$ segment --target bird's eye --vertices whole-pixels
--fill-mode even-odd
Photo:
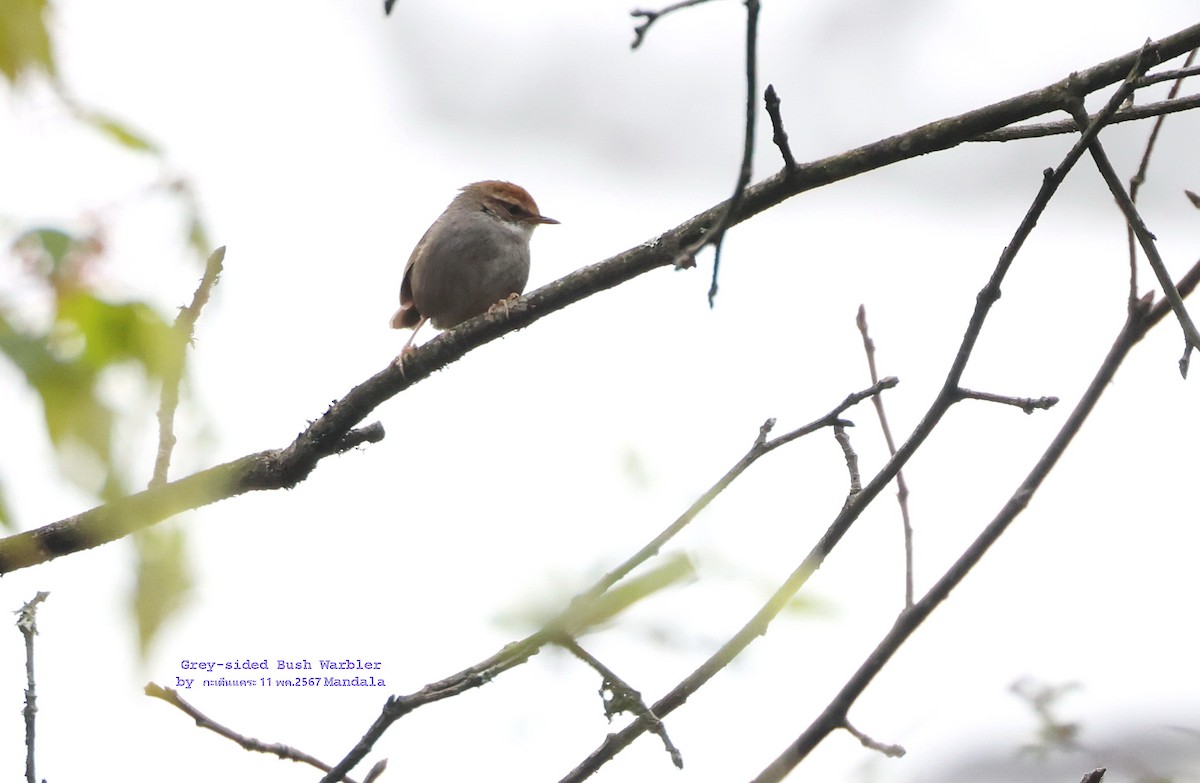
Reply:
[[[503,205],[512,217],[522,217],[528,214],[519,204],[505,202]]]

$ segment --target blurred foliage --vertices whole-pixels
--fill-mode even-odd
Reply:
[[[0,484],[0,526],[8,529],[12,529],[12,516],[7,504],[3,486],[4,485]]]
[[[8,81],[14,84],[31,71],[41,71],[53,77],[56,72],[51,40],[45,21],[48,10],[48,0],[0,0],[0,71]]]
[[[626,577],[600,596],[590,600],[573,599],[564,612],[562,602],[563,596],[560,591],[539,591],[538,599],[524,602],[522,606],[497,618],[498,624],[525,632],[531,627],[543,627],[557,620],[560,627],[573,637],[578,637],[608,623],[630,607],[672,586],[695,579],[695,568],[692,560],[680,552],[664,556],[645,568],[640,574]]]
[[[1010,685],[1010,691],[1027,703],[1034,713],[1039,723],[1035,740],[1021,747],[1020,752],[1037,757],[1044,757],[1054,751],[1072,751],[1079,747],[1078,740],[1081,728],[1080,723],[1062,720],[1056,713],[1057,707],[1064,696],[1081,688],[1079,683],[1050,684],[1038,682],[1030,678],[1023,678]]]
[[[137,577],[133,590],[132,601],[137,622],[139,650],[143,660],[147,656],[151,643],[166,620],[182,607],[193,586],[190,569],[183,567],[187,563],[185,531],[174,522],[141,531],[133,536],[138,555]]]
[[[175,344],[170,326],[150,305],[137,301],[114,303],[103,300],[85,286],[84,275],[103,245],[95,237],[73,236],[59,229],[38,228],[26,231],[13,242],[12,252],[35,278],[45,283],[53,311],[50,326],[41,330],[17,327],[8,311],[0,307],[0,351],[15,365],[41,400],[47,433],[60,457],[60,466],[71,482],[105,500],[128,493],[129,485],[113,455],[113,432],[118,412],[102,398],[98,388],[105,370],[130,363],[140,368],[147,380],[161,380]]]
[[[92,111],[81,110],[78,117],[120,145],[135,151],[161,154],[161,150],[153,143],[118,120],[107,115]]]
[[[41,402],[46,433],[55,450],[58,470],[75,485],[105,501],[128,493],[134,485],[128,466],[119,463],[115,440],[121,417],[130,415],[128,400],[109,400],[102,391],[113,372],[140,377],[148,393],[183,367],[181,351],[186,349],[169,321],[153,303],[138,299],[115,301],[101,292],[105,229],[102,222],[87,232],[49,224],[17,230],[9,245],[9,256],[22,266],[20,279],[32,282],[37,294],[11,297],[0,291],[0,355],[17,369]],[[89,107],[73,96],[60,77],[57,64],[51,0],[0,0],[0,73],[16,93],[36,82],[49,86],[75,122],[95,130],[121,150],[158,159],[163,174],[149,188],[164,192],[183,213],[185,229],[181,244],[200,261],[210,250],[194,189],[188,180],[170,173],[161,147],[120,119]],[[161,624],[185,599],[192,585],[183,531],[175,529],[149,531],[136,537],[137,575],[131,606],[139,632],[139,647],[144,655]],[[13,510],[0,483],[0,526],[16,529]],[[153,417],[153,410],[137,410],[132,415]],[[66,226],[81,222],[70,216],[61,220]]]

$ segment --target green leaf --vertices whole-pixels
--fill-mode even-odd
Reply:
[[[630,607],[669,587],[695,578],[695,566],[685,554],[678,553],[668,555],[639,575],[626,578],[592,601],[571,605],[561,624],[572,636],[576,636],[611,620]]]
[[[81,118],[98,130],[126,148],[136,151],[156,154],[161,154],[161,149],[142,135],[134,131],[125,124],[114,118],[97,112],[87,111]]]
[[[87,270],[96,260],[103,249],[103,241],[99,236],[90,234],[72,234],[55,227],[40,227],[27,230],[18,235],[12,244],[13,253],[22,259],[56,291],[65,290],[86,286]]]
[[[17,530],[15,521],[6,499],[4,488],[2,483],[0,483],[0,526],[8,530],[13,531]]]
[[[81,337],[84,344],[79,358],[90,368],[98,370],[122,361],[133,360],[141,366],[149,377],[159,378],[177,366],[182,349],[171,325],[148,304],[137,301],[118,303],[107,302],[86,291],[74,291],[60,298],[58,318],[64,333],[60,336],[65,340]]]
[[[10,83],[15,83],[31,71],[41,70],[52,77],[56,74],[52,45],[45,21],[48,4],[47,0],[0,0],[0,70]]]
[[[97,396],[98,367],[91,365],[81,357],[64,358],[54,350],[49,339],[19,331],[0,312],[0,350],[9,357],[41,399],[47,433],[58,454],[60,468],[71,481],[85,490],[109,498],[124,493],[122,473],[113,462],[112,436],[116,413]]]
[[[165,621],[184,604],[193,587],[193,579],[186,551],[186,535],[180,527],[172,525],[149,528],[133,535],[138,554],[137,579],[130,604],[138,629],[139,649],[143,659],[147,656],[152,642]]]
[[[188,245],[193,248],[200,257],[208,257],[211,246],[205,226],[197,211],[193,209],[190,215],[190,219],[188,224],[187,239]]]
[[[44,267],[47,274],[57,273],[69,253],[81,245],[81,240],[59,229],[53,228],[35,228],[24,231],[14,239],[13,246],[18,254],[29,259],[37,266]]]

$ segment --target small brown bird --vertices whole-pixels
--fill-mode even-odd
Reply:
[[[400,291],[400,307],[390,320],[393,328],[414,328],[402,351],[401,358],[409,351],[418,330],[429,319],[437,329],[449,329],[496,306],[502,306],[523,293],[530,271],[529,240],[538,224],[556,224],[560,221],[541,215],[535,202],[525,189],[512,183],[500,181],[482,181],[465,186],[419,241],[406,264]]]

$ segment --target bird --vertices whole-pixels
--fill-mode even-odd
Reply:
[[[431,321],[434,327],[445,330],[498,307],[506,308],[523,293],[530,271],[530,240],[535,227],[544,224],[559,224],[558,220],[540,214],[537,204],[524,188],[507,181],[487,180],[466,185],[428,229],[414,248],[405,266],[399,294],[400,307],[391,318],[391,326],[397,329],[412,328],[413,332],[397,359],[398,363],[410,352],[417,332],[426,321]]]

